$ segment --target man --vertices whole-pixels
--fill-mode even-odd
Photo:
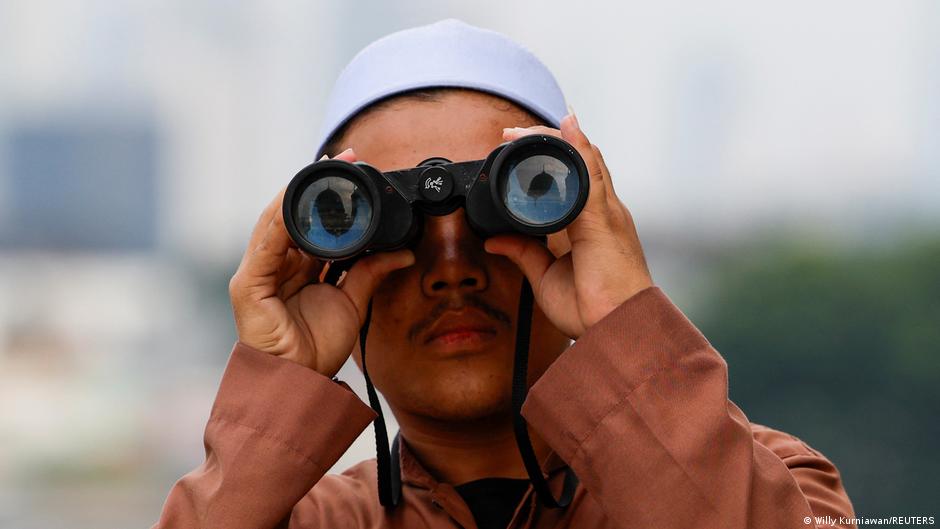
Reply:
[[[206,429],[206,462],[173,486],[157,527],[239,528],[408,527],[595,527],[716,528],[815,527],[815,516],[854,516],[837,470],[824,456],[793,436],[751,423],[727,397],[727,366],[720,355],[652,282],[630,213],[617,197],[599,149],[590,143],[547,70],[529,52],[501,36],[451,20],[385,37],[360,53],[341,75],[331,101],[320,151],[346,161],[364,160],[381,170],[412,167],[433,155],[456,161],[482,159],[500,143],[536,133],[560,136],[576,148],[587,163],[591,188],[584,210],[564,232],[549,236],[547,244],[515,234],[482,240],[469,228],[462,208],[446,216],[426,216],[422,236],[411,247],[359,259],[337,286],[309,281],[320,276],[325,265],[294,247],[284,227],[279,194],[261,215],[230,288],[238,336]],[[376,414],[343,385],[330,379],[351,354],[359,361],[357,338],[372,299],[368,371],[400,423],[402,496],[397,509],[378,504],[375,461],[363,462],[340,475],[324,475]],[[517,308],[523,273],[535,291],[529,378],[531,389],[523,409],[535,452],[556,495],[568,464],[581,480],[568,507],[551,509],[536,501],[513,435],[510,391]]]

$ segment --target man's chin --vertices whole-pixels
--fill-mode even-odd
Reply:
[[[491,406],[468,405],[464,406],[458,405],[445,407],[437,405],[425,408],[424,416],[441,422],[458,423],[476,423],[494,420],[502,420],[509,416],[511,412],[511,403],[507,400],[506,402]]]
[[[460,423],[485,421],[494,419],[501,420],[509,416],[511,412],[511,400],[508,381],[499,387],[482,387],[475,385],[461,387],[457,384],[446,387],[438,386],[431,390],[408,396],[406,405],[396,407],[411,414],[438,421]]]

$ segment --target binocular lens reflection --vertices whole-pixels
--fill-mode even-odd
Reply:
[[[350,179],[339,176],[325,176],[313,182],[301,194],[297,203],[295,223],[306,239],[315,246],[332,251],[341,250],[359,243],[373,219],[373,208],[366,191]]]
[[[507,168],[506,177],[500,180],[500,196],[508,211],[520,221],[535,225],[547,225],[561,220],[571,211],[579,195],[580,187],[577,170],[569,162],[550,155],[536,154],[512,163]]]

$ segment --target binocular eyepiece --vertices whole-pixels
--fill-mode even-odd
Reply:
[[[589,178],[584,161],[575,148],[563,140],[548,135],[530,135],[499,146],[483,160],[454,163],[442,158],[431,158],[410,169],[382,172],[363,162],[350,163],[340,160],[325,160],[312,163],[300,171],[288,185],[283,204],[283,215],[288,232],[299,248],[321,259],[338,260],[354,257],[363,252],[391,250],[406,246],[419,234],[424,215],[446,215],[463,206],[470,226],[483,238],[502,233],[516,232],[531,235],[544,235],[562,230],[579,215],[588,196]]]

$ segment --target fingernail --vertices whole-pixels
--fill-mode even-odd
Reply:
[[[395,269],[405,268],[414,265],[416,258],[414,254],[411,250],[406,249],[401,251],[402,253],[395,258],[399,261],[395,266]]]
[[[567,106],[568,112],[572,119],[573,124],[579,131],[580,129],[580,125],[577,117],[572,106],[569,103]]]
[[[348,153],[353,153],[353,149],[351,147],[346,149],[338,156],[344,155]]]
[[[317,161],[320,161],[328,159],[328,155],[326,154],[325,154]]]

